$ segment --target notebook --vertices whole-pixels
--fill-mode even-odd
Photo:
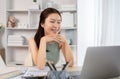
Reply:
[[[44,70],[41,70],[36,66],[32,67],[29,67],[26,72],[23,76],[24,78],[28,78],[31,77],[29,78],[34,77],[42,77],[47,75],[47,73],[51,70],[46,66]]]
[[[88,47],[88,49],[87,49],[85,58],[83,66],[81,71],[80,78],[81,79],[108,79],[120,76],[120,46],[101,46],[97,47]]]
[[[19,68],[15,67],[10,67],[6,66],[6,65],[3,60],[1,56],[0,57],[0,79],[4,79],[16,76],[22,74],[22,72]]]

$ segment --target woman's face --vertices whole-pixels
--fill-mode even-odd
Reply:
[[[44,29],[45,35],[50,35],[54,36],[58,34],[60,31],[61,22],[61,18],[57,13],[53,13],[51,14],[45,19],[45,23],[41,24]]]

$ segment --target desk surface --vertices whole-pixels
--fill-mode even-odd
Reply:
[[[71,76],[76,76],[80,75],[81,69],[81,67],[77,66],[73,67],[70,67],[67,69]],[[22,77],[22,75],[12,78],[9,79],[25,79],[20,77]],[[21,71],[22,70],[29,68],[30,67],[20,67]],[[32,68],[34,68],[33,66]]]
[[[77,66],[73,67],[70,67],[67,69],[70,74],[70,75],[75,76],[80,75],[81,69],[81,67]],[[9,78],[12,79],[25,79],[21,77],[23,76],[21,75],[13,78]],[[20,67],[23,71],[24,69],[25,68],[25,69],[28,68],[27,66],[26,68],[24,67]],[[120,77],[116,78],[110,78],[113,79],[120,79]],[[78,77],[77,79],[79,79]],[[76,79],[76,78],[75,77],[75,79]]]
[[[80,72],[81,71],[81,67],[79,66],[75,66],[73,67],[68,67],[67,71],[68,70],[70,72],[74,72],[79,71]]]
[[[72,75],[73,76],[80,75],[81,71],[82,68],[80,66],[76,66],[74,67],[70,67],[67,69],[71,76]]]

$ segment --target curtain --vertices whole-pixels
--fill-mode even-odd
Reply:
[[[82,66],[83,64],[84,59],[86,50],[88,46],[94,46],[95,40],[94,35],[95,37],[95,30],[94,32],[95,28],[94,20],[95,18],[95,12],[94,8],[95,10],[94,0],[78,0],[77,5],[77,13],[78,11],[77,15],[78,13],[77,18],[77,23],[78,33],[77,31],[78,35],[78,40],[77,38],[78,42],[77,41],[78,45],[77,43],[78,47],[77,45],[78,52],[77,50],[78,65]]]
[[[83,65],[84,59],[86,52],[87,47],[92,46],[98,46],[115,45],[120,45],[120,21],[119,23],[120,19],[120,0],[78,0],[77,4],[78,10],[78,58],[77,56],[78,60],[78,65]]]
[[[101,36],[100,45],[120,45],[120,34],[119,36],[120,32],[120,21],[119,23],[120,19],[120,0],[102,0],[102,4],[100,5],[102,5],[101,9],[102,7],[101,14],[102,14],[101,19],[102,17],[101,21],[100,26],[101,24],[100,28],[101,26],[101,31],[99,33],[101,32]]]

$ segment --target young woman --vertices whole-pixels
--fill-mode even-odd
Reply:
[[[38,29],[34,37],[35,38],[30,39],[29,42],[29,47],[32,54],[33,61],[35,65],[39,67],[40,69],[44,69],[47,60],[49,61],[53,61],[55,65],[59,60],[60,50],[61,49],[67,63],[67,61],[71,61],[70,66],[73,66],[74,62],[73,56],[70,48],[68,42],[67,44],[67,39],[66,41],[65,37],[64,37],[60,35],[61,27],[61,20],[62,22],[61,14],[56,9],[52,8],[49,8],[45,9],[45,10],[41,12],[40,18],[39,25]]]

